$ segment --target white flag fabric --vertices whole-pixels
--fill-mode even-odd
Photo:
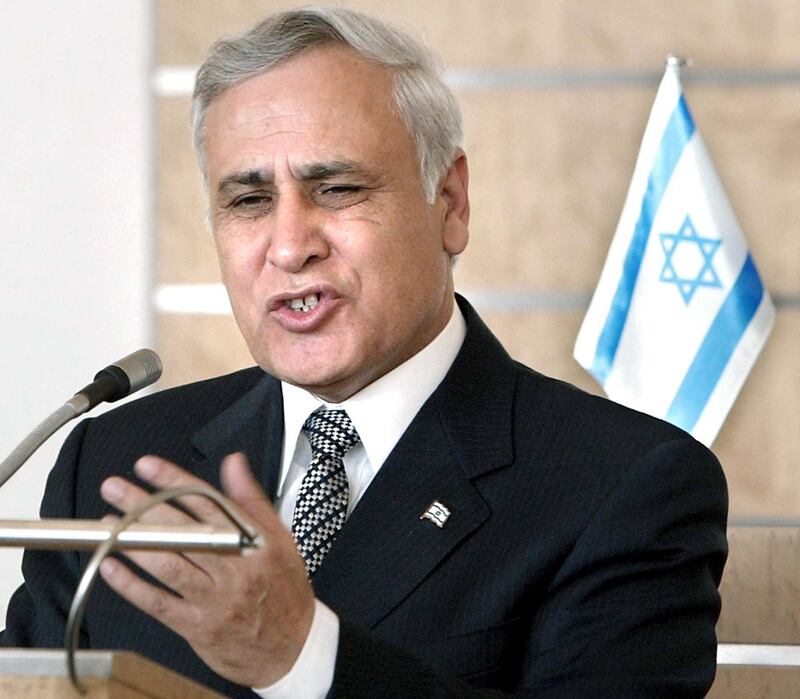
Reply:
[[[711,445],[771,330],[776,313],[684,98],[677,66],[668,65],[648,121],[623,211],[596,290],[576,341],[574,357],[596,378],[611,399],[674,423],[707,445]]]

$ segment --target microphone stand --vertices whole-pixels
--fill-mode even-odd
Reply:
[[[132,524],[116,537],[114,550],[153,550],[187,552],[210,552],[224,554],[239,553],[251,543],[238,530],[216,527],[197,522],[193,524],[175,525]],[[40,550],[93,550],[110,539],[115,524],[96,520],[47,519],[38,521],[26,520],[0,520],[0,547],[21,547]]]

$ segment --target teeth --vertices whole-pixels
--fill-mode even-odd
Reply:
[[[307,313],[313,309],[319,303],[319,298],[317,294],[311,294],[301,298],[300,297],[288,300],[284,303],[292,310]]]

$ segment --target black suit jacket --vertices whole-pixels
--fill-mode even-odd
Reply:
[[[341,632],[332,697],[447,697],[501,691],[550,697],[701,696],[713,680],[716,648],[714,629],[719,610],[717,587],[725,558],[726,490],[721,468],[709,451],[678,429],[539,374],[511,360],[471,308],[461,300],[469,333],[449,374],[420,411],[361,499],[313,580],[317,596],[340,615]],[[274,496],[281,456],[282,403],[279,383],[256,368],[152,395],[80,424],[67,440],[48,482],[41,516],[98,518],[110,509],[97,497],[101,481],[113,472],[136,480],[130,468],[137,457],[152,452],[182,464],[217,487],[221,457],[237,449],[246,452],[267,491]],[[81,642],[88,647],[133,649],[229,695],[253,696],[211,672],[184,641],[123,601],[99,581],[87,608]],[[26,646],[61,646],[69,603],[87,554],[27,551],[23,564],[26,583],[12,597],[3,644]],[[435,499],[453,513],[441,529],[420,516]]]

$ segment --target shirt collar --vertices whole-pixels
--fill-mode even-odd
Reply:
[[[372,468],[376,470],[382,465],[422,406],[444,378],[460,349],[466,334],[466,323],[458,306],[454,301],[451,317],[444,329],[423,349],[405,362],[367,386],[340,404],[330,404],[305,390],[284,382],[281,383],[284,403],[284,437],[282,466],[277,493],[282,492],[284,483],[304,420],[319,407],[345,409],[358,432]]]

